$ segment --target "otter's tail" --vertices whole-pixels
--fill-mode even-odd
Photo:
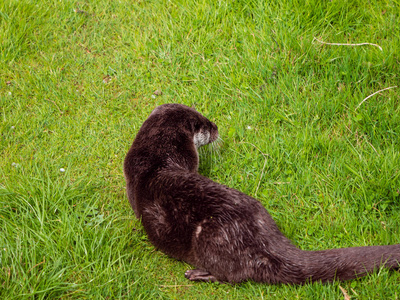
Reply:
[[[364,276],[376,270],[381,267],[392,269],[398,269],[400,265],[400,244],[387,246],[373,246],[333,249],[321,251],[301,251],[297,257],[296,261],[291,260],[291,263],[283,271],[287,280],[282,280],[288,283],[304,283],[310,281],[321,281],[323,282],[337,280],[348,280]]]

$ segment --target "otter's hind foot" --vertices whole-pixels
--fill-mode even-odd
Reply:
[[[199,281],[214,282],[218,280],[212,275],[209,272],[198,269],[193,269],[195,270],[187,270],[185,273],[185,277],[190,280],[193,281]]]

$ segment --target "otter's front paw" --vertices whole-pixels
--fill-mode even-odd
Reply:
[[[193,269],[195,270],[187,270],[185,273],[185,277],[190,280],[193,281],[197,281],[214,282],[218,280],[212,275],[209,272],[198,269]]]

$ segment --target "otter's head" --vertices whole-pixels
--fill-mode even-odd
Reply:
[[[218,129],[216,124],[210,121],[194,109],[181,104],[165,104],[155,108],[149,117],[156,120],[157,125],[163,128],[175,128],[178,126],[184,129],[192,138],[196,148],[214,142],[218,137]]]

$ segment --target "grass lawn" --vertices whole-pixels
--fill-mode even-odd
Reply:
[[[306,250],[400,243],[400,3],[396,1],[289,1],[234,0],[162,1],[157,0],[113,1],[62,1],[2,0],[0,8],[0,299],[113,299],[117,298],[144,299],[349,299],[400,299],[400,272],[383,270],[364,278],[347,282],[298,286],[258,284],[251,282],[236,285],[195,283],[184,279],[184,271],[191,266],[172,259],[153,248],[128,203],[122,169],[123,159],[137,131],[154,107],[164,103],[175,102],[193,106],[218,125],[223,143],[216,154],[201,150],[201,173],[217,181],[256,197],[270,212],[283,232],[299,247]],[[322,43],[373,43],[359,46],[331,45]],[[162,95],[153,95],[155,90],[162,90]],[[368,98],[372,93],[391,87]]]

